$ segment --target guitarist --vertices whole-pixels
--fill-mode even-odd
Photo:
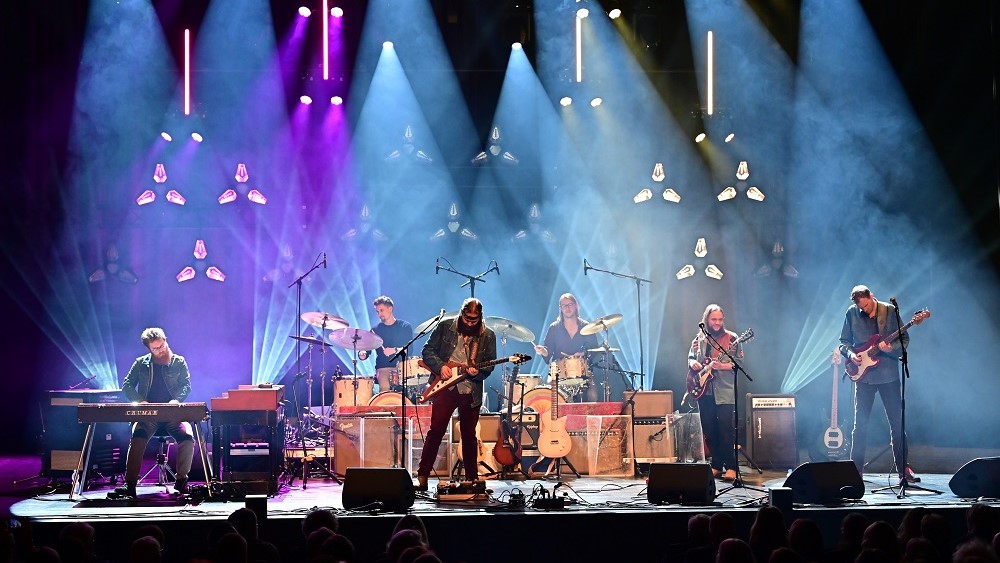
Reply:
[[[860,473],[864,472],[868,424],[876,393],[880,396],[889,423],[893,459],[900,478],[914,483],[917,479],[908,467],[904,468],[903,441],[901,436],[902,413],[899,359],[901,346],[909,343],[909,333],[903,332],[892,344],[881,341],[877,344],[879,364],[869,368],[862,378],[855,382],[854,405],[854,424],[852,438],[851,457]],[[840,339],[840,349],[842,354],[857,365],[862,363],[862,356],[855,351],[855,347],[864,344],[875,335],[888,336],[899,329],[894,305],[877,300],[869,288],[864,285],[857,285],[852,289],[851,296],[853,303],[847,310]]]
[[[428,479],[438,452],[440,444],[450,422],[452,414],[457,408],[462,441],[462,456],[466,480],[476,480],[478,476],[478,443],[476,431],[483,394],[483,382],[492,371],[492,367],[479,369],[468,367],[463,368],[471,377],[433,396],[430,427],[425,437],[417,474],[417,490],[426,491]],[[483,323],[483,305],[478,299],[470,298],[464,301],[458,317],[442,321],[435,329],[422,350],[423,361],[434,375],[432,381],[442,378],[446,380],[458,374],[454,364],[469,365],[496,360],[496,334]]]
[[[711,465],[714,477],[732,481],[736,479],[735,428],[734,414],[735,410],[734,372],[732,366],[715,346],[700,330],[692,342],[688,357],[688,368],[697,372],[710,363],[713,368],[712,377],[707,381],[705,393],[698,400],[703,435],[711,456]],[[718,342],[725,350],[739,336],[725,328],[723,310],[718,304],[709,304],[703,313],[702,325]],[[743,358],[742,347],[737,345],[734,357]]]

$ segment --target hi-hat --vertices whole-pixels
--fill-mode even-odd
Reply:
[[[328,330],[333,330],[348,327],[350,323],[338,316],[322,312],[307,312],[301,314],[301,319],[305,322],[315,327]]]
[[[523,342],[533,342],[535,338],[534,334],[531,330],[516,322],[502,317],[495,316],[485,317],[485,325],[499,335],[505,335],[515,340]]]
[[[428,319],[424,321],[415,327],[413,332],[418,333],[422,332],[431,326],[440,319],[436,314],[435,316]],[[458,310],[452,312],[448,312],[439,320],[447,320],[456,318],[459,314]]]
[[[357,328],[346,327],[344,328],[339,328],[330,333],[327,340],[336,345],[347,349],[369,351],[382,346],[383,342],[382,338],[372,332]]]
[[[621,321],[623,319],[623,315],[619,313],[615,313],[601,317],[587,324],[580,329],[579,333],[583,335],[591,335],[607,329]]]
[[[612,352],[617,352],[621,350],[614,347],[606,347],[602,346],[597,348],[588,349],[587,352],[595,353]]]
[[[317,345],[327,347],[331,347],[331,345],[315,337],[290,335],[289,338],[301,341],[313,345]]]

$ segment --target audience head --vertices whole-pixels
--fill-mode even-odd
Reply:
[[[238,533],[247,540],[254,540],[258,539],[257,518],[256,514],[252,510],[243,506],[230,514],[227,520],[231,523]]]
[[[823,552],[824,542],[822,532],[817,523],[810,519],[799,518],[793,521],[788,530],[788,546],[802,557],[803,561],[811,562],[819,560]]]
[[[869,525],[865,530],[862,541],[862,550],[874,549],[882,551],[893,561],[897,561],[900,552],[897,537],[895,531],[890,524],[884,521],[876,521]]]
[[[355,547],[351,541],[346,537],[337,533],[333,533],[325,539],[321,546],[321,554],[330,556],[336,561],[351,563],[356,560],[356,552]]]
[[[752,551],[747,543],[740,539],[736,538],[730,538],[723,541],[719,546],[716,558],[716,563],[754,563],[755,559]]]
[[[755,520],[751,527],[749,543],[756,550],[764,550],[768,552],[779,547],[787,545],[787,533],[783,515],[780,509],[774,506],[764,506],[758,510]]]
[[[955,552],[952,559],[953,563],[996,563],[1000,560],[991,546],[985,542],[976,538],[966,542],[958,547]]]
[[[968,536],[980,539],[984,542],[990,542],[995,534],[1000,532],[1000,511],[990,505],[979,503],[975,503],[967,510],[966,517]]]
[[[309,534],[306,543],[306,550],[307,558],[310,559],[322,553],[322,547],[326,540],[336,534],[334,532],[327,528],[322,527]]]
[[[711,542],[710,525],[710,517],[706,514],[701,513],[690,516],[687,523],[687,538],[689,547],[702,546],[707,545]]]
[[[393,535],[398,532],[405,529],[414,530],[420,533],[424,543],[429,543],[426,527],[422,519],[417,514],[406,514],[400,518],[393,531]]]
[[[405,549],[411,547],[421,545],[424,543],[420,533],[415,530],[408,529],[395,532],[387,544],[386,551],[390,561],[396,561]]]
[[[772,551],[768,563],[804,563],[811,560],[806,560],[796,551],[789,547],[780,547]]]
[[[161,545],[157,539],[151,536],[145,536],[134,539],[129,550],[129,563],[159,563],[162,559],[162,552]]]
[[[212,551],[212,558],[213,563],[247,563],[247,543],[245,538],[238,533],[229,533],[222,536],[215,545]]]
[[[319,509],[318,508],[309,512],[304,518],[301,526],[303,537],[308,538],[311,533],[322,527],[337,533],[339,527],[339,523],[336,515],[331,511],[327,509]]]
[[[717,546],[726,539],[737,537],[734,519],[730,513],[720,511],[712,514],[710,518],[710,532],[712,539],[712,544]]]

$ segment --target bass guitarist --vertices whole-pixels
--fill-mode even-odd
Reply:
[[[476,480],[478,475],[478,445],[476,431],[483,394],[483,382],[493,370],[492,366],[479,369],[470,366],[496,360],[496,334],[483,323],[483,305],[478,299],[471,298],[464,300],[458,317],[442,321],[435,329],[421,351],[424,362],[433,375],[432,384],[440,379],[447,380],[459,375],[459,369],[464,370],[470,377],[435,395],[432,401],[431,423],[425,438],[417,473],[417,490],[427,491],[427,483],[443,437],[450,423],[452,414],[457,408],[462,442],[462,457],[466,480]],[[470,367],[456,368],[455,364]]]
[[[711,365],[712,371],[705,385],[705,392],[698,400],[703,435],[711,454],[711,465],[714,477],[732,481],[736,479],[735,434],[734,414],[735,410],[734,372],[732,363],[728,362],[725,357],[720,358],[721,353],[700,330],[692,342],[688,357],[688,366],[692,371],[699,372],[707,365]],[[738,337],[736,333],[726,330],[724,320],[724,312],[718,304],[709,304],[704,311],[701,326],[713,336],[723,348],[728,348]],[[742,347],[737,345],[733,357],[743,358]]]
[[[900,480],[905,479],[913,483],[918,480],[910,469],[904,466],[902,427],[902,411],[899,360],[901,348],[909,343],[909,334],[903,331],[892,343],[881,339],[876,344],[878,351],[874,357],[880,361],[865,372],[864,376],[855,382],[854,405],[854,424],[852,438],[851,457],[859,472],[863,473],[867,440],[868,424],[876,393],[880,396],[888,420],[894,464]],[[866,285],[856,285],[851,292],[852,305],[847,309],[840,339],[840,350],[843,355],[856,365],[861,365],[863,361],[861,348],[876,335],[885,337],[899,330],[894,304],[878,301]]]

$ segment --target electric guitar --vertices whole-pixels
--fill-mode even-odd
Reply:
[[[448,362],[444,365],[452,367],[453,375],[447,379],[442,379],[439,373],[434,373],[421,358],[418,365],[432,372],[432,379],[426,390],[418,398],[418,403],[425,403],[436,395],[462,381],[471,377],[467,370],[470,366],[454,362]],[[529,361],[532,357],[524,354],[515,354],[508,357],[477,363],[473,367],[478,370],[508,362],[519,364]]]
[[[686,395],[696,400],[701,398],[706,392],[707,384],[714,376],[714,371],[711,365],[711,361],[707,361],[701,370],[689,369],[686,380],[687,386]],[[748,328],[745,332],[738,336],[730,345],[727,349],[727,353],[731,355],[736,351],[738,345],[745,342],[748,342],[754,338],[754,333],[752,328]]]
[[[500,464],[505,467],[512,467],[520,461],[521,449],[519,442],[514,433],[510,425],[512,417],[512,409],[513,401],[507,399],[507,413],[506,418],[502,417],[499,432],[499,438],[493,449],[493,457]],[[512,397],[514,385],[516,384],[520,366],[520,364],[515,364],[511,377],[508,390],[508,397]]]
[[[912,326],[920,324],[931,315],[930,310],[924,309],[915,313],[910,321],[888,336],[883,338],[878,334],[872,335],[866,342],[852,348],[853,351],[861,356],[861,364],[856,364],[852,361],[846,362],[846,370],[851,380],[856,382],[861,380],[870,369],[878,365],[882,361],[876,357],[880,351],[879,346],[880,342],[892,343],[904,332]]]
[[[830,426],[826,430],[823,439],[823,443],[826,448],[826,457],[830,460],[843,460],[848,450],[844,433],[838,425],[838,375],[839,367],[842,362],[842,358],[839,348],[835,348],[831,360],[833,375],[831,418]]]
[[[549,417],[539,416],[540,425],[537,446],[540,456],[551,459],[558,459],[566,456],[572,449],[571,437],[566,429],[567,416],[559,417],[558,408],[560,397],[558,393],[558,384],[559,376],[558,367],[554,367],[555,378],[551,380],[551,407],[549,411]],[[557,366],[554,362],[551,366]]]

